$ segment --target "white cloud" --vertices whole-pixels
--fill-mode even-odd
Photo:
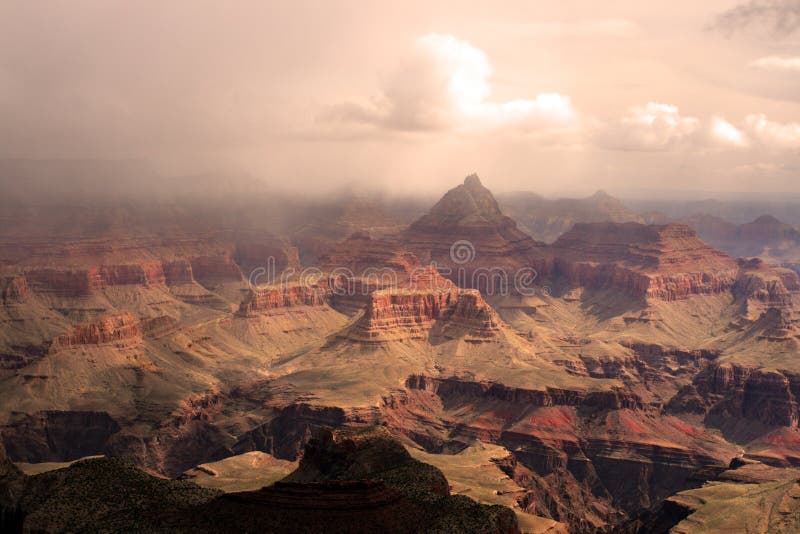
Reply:
[[[781,123],[769,121],[764,114],[751,114],[746,117],[745,122],[746,128],[752,137],[761,144],[769,148],[786,149],[800,149],[800,124],[796,123]]]
[[[700,120],[695,117],[681,115],[678,107],[673,105],[654,102],[650,102],[644,106],[635,106],[628,109],[628,113],[620,119],[602,127],[596,138],[598,144],[605,147],[623,150],[636,150],[649,151],[664,150],[678,146],[687,142],[700,131]]]
[[[491,99],[491,86],[492,66],[484,51],[465,41],[448,34],[433,34],[423,35],[416,40],[414,52],[383,85],[381,97],[370,105],[352,103],[336,106],[325,115],[329,119],[374,124],[388,129],[405,130],[428,130],[448,128],[475,129],[515,123],[547,127],[562,125],[576,118],[569,97],[554,93],[541,93],[533,98],[497,101]]]
[[[720,117],[713,117],[711,123],[710,132],[712,140],[719,144],[737,147],[745,147],[750,144],[743,133],[731,123]]]
[[[800,72],[800,57],[792,57],[768,56],[752,61],[749,65],[750,67],[768,70],[779,71]]]

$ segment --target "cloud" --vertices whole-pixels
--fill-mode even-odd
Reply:
[[[751,62],[748,66],[766,70],[779,71],[789,71],[800,72],[800,57],[790,57],[768,56],[757,59]]]
[[[751,114],[746,117],[745,124],[750,136],[756,140],[762,145],[768,148],[779,149],[800,149],[800,124],[796,123],[780,123],[769,121],[764,114]]]
[[[557,93],[541,93],[532,98],[497,101],[491,99],[491,78],[493,71],[490,61],[483,50],[451,35],[433,33],[418,37],[413,52],[382,85],[380,96],[370,103],[343,103],[328,109],[321,117],[326,120],[369,124],[391,130],[404,130],[471,129],[513,124],[556,126],[570,121],[576,116],[569,98]]]
[[[710,135],[713,142],[722,145],[728,145],[734,147],[745,147],[750,144],[743,132],[726,120],[720,117],[713,117],[710,126]]]
[[[635,106],[628,109],[628,113],[618,120],[604,125],[596,135],[595,139],[601,147],[623,150],[653,151],[666,150],[684,144],[699,133],[701,124],[699,119],[689,116],[682,116],[677,106],[660,103],[650,102],[644,106]]]
[[[766,31],[774,37],[784,37],[795,33],[800,27],[800,2],[796,0],[750,0],[725,11],[717,16],[710,26],[714,29],[718,29],[730,35],[737,32],[748,30]]]
[[[744,132],[722,117],[715,116],[706,121],[693,116],[682,115],[677,106],[663,103],[650,102],[646,105],[630,107],[626,115],[614,121],[604,123],[600,122],[594,132],[594,142],[602,148],[629,151],[705,150],[712,148],[742,148],[750,146],[749,138]]]

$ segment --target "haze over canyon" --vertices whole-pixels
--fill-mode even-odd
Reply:
[[[800,113],[798,105],[800,4],[795,0],[715,0],[704,3],[503,2],[499,4],[316,2],[176,2],[158,6],[88,0],[36,4],[11,0],[0,5],[0,529],[4,532],[164,532],[387,533],[679,533],[800,531]]]

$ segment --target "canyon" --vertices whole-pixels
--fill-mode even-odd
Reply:
[[[514,532],[518,524],[537,532],[635,532],[656,524],[673,528],[691,514],[707,514],[690,496],[730,480],[743,464],[788,472],[800,465],[800,323],[797,315],[800,281],[797,272],[770,260],[729,256],[703,241],[691,226],[675,222],[647,224],[601,194],[592,200],[606,211],[575,206],[538,241],[524,232],[473,174],[423,213],[388,214],[360,200],[336,210],[320,209],[310,227],[271,224],[273,215],[244,202],[220,207],[193,204],[108,210],[104,207],[17,211],[15,223],[0,230],[0,428],[3,474],[15,463],[70,462],[93,454],[110,457],[90,467],[138,480],[137,467],[171,478],[214,478],[205,466],[265,454],[277,465],[299,462],[298,470],[278,484],[221,496],[183,485],[188,501],[215,499],[227,518],[246,510],[279,510],[285,519],[322,492],[314,521],[333,511],[368,513],[378,525],[388,520],[386,510],[430,514],[389,476],[377,481],[358,469],[377,459],[411,465],[408,455],[439,459],[483,504],[456,498],[446,501],[452,519],[474,513],[498,532]],[[491,451],[488,464],[514,495],[494,494],[491,479],[461,473],[458,460],[477,450]],[[450,499],[444,476],[427,471],[433,493]],[[758,484],[785,483],[776,470]],[[377,439],[379,452],[356,454]],[[519,213],[527,204],[505,199]],[[374,219],[359,210],[377,209]],[[15,475],[2,484],[20,484]]]

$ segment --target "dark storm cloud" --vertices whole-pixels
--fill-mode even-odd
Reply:
[[[725,11],[717,16],[712,23],[711,27],[729,34],[745,30],[766,31],[774,37],[785,37],[796,33],[800,27],[800,0],[750,0]]]

